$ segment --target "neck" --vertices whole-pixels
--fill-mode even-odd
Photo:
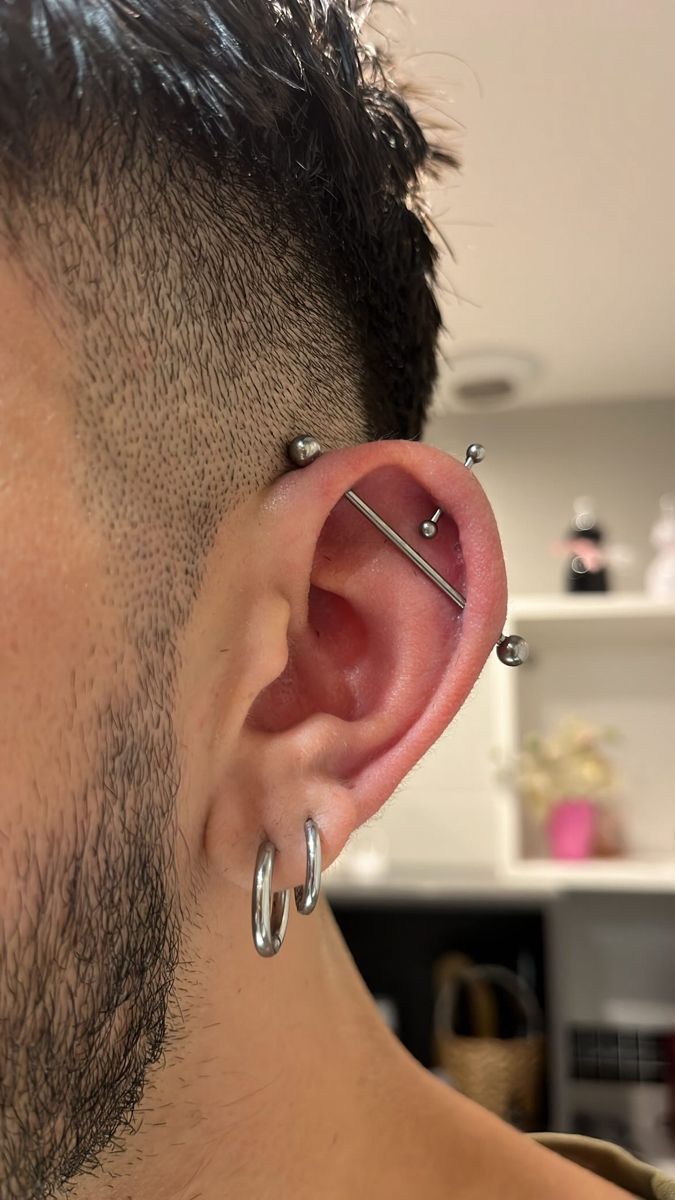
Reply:
[[[201,906],[203,917],[185,956],[193,965],[178,982],[179,1034],[167,1044],[165,1060],[150,1075],[134,1123],[137,1130],[74,1195],[81,1200],[180,1200],[242,1200],[274,1194],[275,1180],[284,1179],[283,1194],[302,1198],[316,1195],[317,1180],[321,1180],[321,1200],[338,1200],[351,1193],[379,1196],[383,1168],[395,1172],[400,1154],[410,1161],[411,1145],[401,1146],[401,1131],[411,1134],[420,1105],[415,1103],[436,1083],[411,1059],[385,1025],[354,966],[328,908],[322,903],[309,919],[292,912],[285,944],[277,957],[267,961],[257,957],[251,940],[248,896],[224,886]]]

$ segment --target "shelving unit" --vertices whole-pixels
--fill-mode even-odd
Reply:
[[[529,729],[548,729],[572,710],[600,724],[615,726],[624,736],[617,752],[625,782],[620,804],[628,842],[628,857],[620,861],[557,865],[542,856],[523,822],[518,804],[508,788],[495,783],[495,809],[499,825],[499,870],[529,879],[538,873],[572,886],[670,888],[675,887],[675,602],[658,603],[641,594],[513,597],[509,607],[509,629],[527,638],[531,648],[531,660],[518,670],[504,671],[500,664],[489,664],[494,741],[505,761],[513,757]]]
[[[584,1130],[586,1120],[596,1132],[606,1125],[606,1136],[617,1136],[624,1120],[638,1149],[653,1157],[673,1148],[664,1123],[669,1097],[664,1085],[575,1078],[572,1044],[580,1029],[602,1040],[641,1038],[675,1027],[675,603],[657,603],[643,595],[514,596],[509,609],[509,628],[528,639],[532,659],[516,671],[490,670],[491,709],[497,744],[504,759],[515,754],[529,730],[546,731],[571,712],[619,731],[623,740],[615,749],[624,783],[617,801],[626,835],[627,857],[562,863],[543,856],[511,790],[495,783],[495,809],[499,822],[499,874],[520,889],[544,887],[560,899],[547,907],[548,1016],[552,1119],[556,1128]]]

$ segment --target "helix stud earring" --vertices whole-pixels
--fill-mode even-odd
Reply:
[[[443,513],[442,508],[437,508],[430,519],[423,521],[419,527],[419,531],[424,538],[431,539],[437,535],[438,529],[438,522]],[[483,461],[485,454],[485,449],[481,444],[473,443],[466,449],[465,461],[464,465],[469,471],[475,465]]]
[[[271,841],[265,841],[260,846],[256,862],[252,895],[252,916],[253,938],[256,950],[262,957],[272,957],[279,952],[286,933],[289,913],[289,891],[273,892],[272,887],[273,868],[276,850]]]
[[[314,911],[319,897],[321,882],[321,865],[322,861],[320,836],[316,825],[312,818],[307,818],[304,827],[307,858],[305,884],[294,888],[295,901],[297,910],[301,915],[309,915]]]
[[[455,588],[356,493],[350,489],[344,495],[360,512],[462,610],[467,606],[464,596]],[[296,467],[305,468],[322,455],[322,448],[317,438],[307,433],[294,438],[287,448],[288,457]],[[506,666],[520,666],[529,658],[529,646],[521,636],[502,634],[496,644],[497,657]],[[484,448],[475,442],[468,447],[465,465],[469,469],[484,457]],[[437,509],[430,524],[440,517],[442,510]]]

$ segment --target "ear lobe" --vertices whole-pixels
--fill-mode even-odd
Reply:
[[[407,443],[382,443],[332,454],[280,485],[294,494],[293,533],[287,528],[288,569],[304,562],[304,581],[289,577],[285,593],[292,596],[287,665],[281,675],[254,700],[241,733],[237,779],[259,809],[260,824],[279,848],[276,887],[293,886],[304,872],[302,824],[311,815],[320,827],[326,865],[336,857],[352,830],[375,812],[445,727],[465,699],[500,631],[505,603],[503,560],[492,514],[480,487],[459,464],[436,451]],[[468,599],[464,614],[341,496],[350,486],[411,543]],[[436,538],[425,546],[417,527],[438,505],[446,510]],[[366,458],[359,472],[345,471],[345,456]],[[273,508],[277,522],[286,520],[283,500]],[[311,511],[313,523],[298,527],[304,511]],[[433,483],[442,466],[444,486],[440,489]],[[324,517],[317,534],[316,515]],[[474,585],[481,592],[471,601]],[[490,561],[480,561],[480,548]]]

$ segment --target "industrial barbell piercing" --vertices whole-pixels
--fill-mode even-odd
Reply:
[[[360,512],[463,611],[466,604],[465,598],[358,495],[351,488],[344,495]],[[287,446],[289,460],[297,467],[306,467],[320,457],[323,448],[313,435],[306,434],[298,436]],[[525,662],[529,655],[529,649],[525,640],[517,635],[502,635],[496,644],[497,655],[501,662],[509,666],[518,666]],[[472,461],[480,461],[484,454],[483,448],[473,444],[469,449],[480,449],[483,453]]]
[[[443,513],[442,508],[437,508],[431,518],[422,522],[419,527],[420,534],[427,539],[432,539],[437,535],[438,529],[438,522]],[[473,443],[467,447],[464,466],[469,470],[475,465],[481,462],[485,456],[485,449],[481,444]]]
[[[442,509],[438,507],[431,518],[422,522],[419,526],[419,531],[424,538],[431,539],[437,535],[438,529],[438,522],[443,513]]]
[[[482,462],[485,456],[485,449],[480,443],[471,443],[466,451],[465,461],[464,465],[467,469],[471,470],[473,466]]]

